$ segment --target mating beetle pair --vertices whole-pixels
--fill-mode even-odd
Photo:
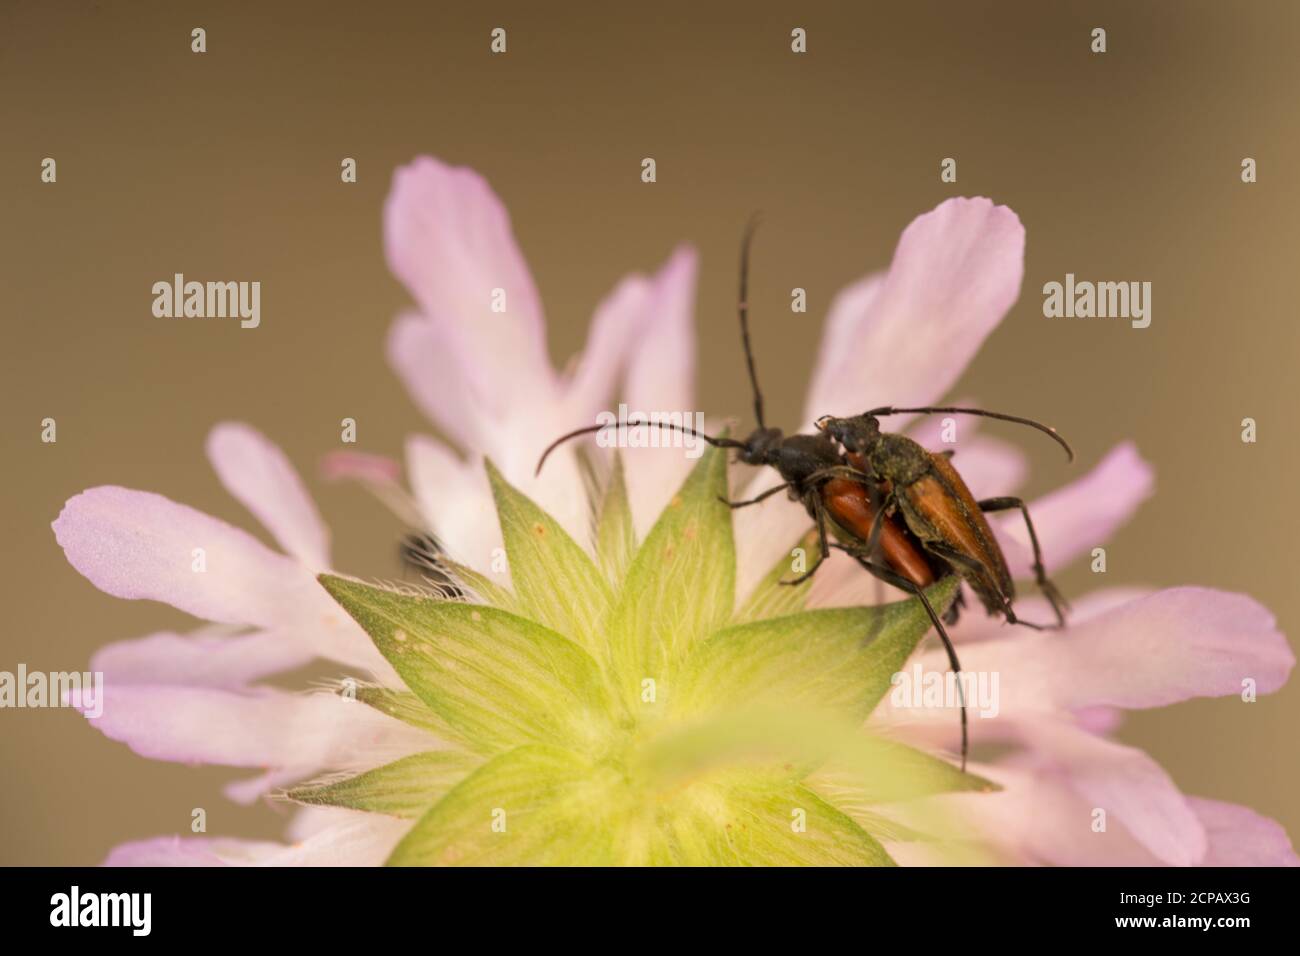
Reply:
[[[1017,618],[1013,608],[1014,585],[1003,554],[984,513],[1017,509],[1023,514],[1033,549],[1035,580],[1055,612],[1057,627],[1064,624],[1067,604],[1045,573],[1039,543],[1027,508],[1020,498],[1004,497],[976,500],[951,462],[951,452],[933,453],[905,436],[881,431],[879,419],[888,415],[943,413],[978,415],[1030,426],[1048,434],[1074,459],[1072,448],[1051,428],[1033,420],[981,409],[956,407],[878,408],[847,418],[825,416],[817,421],[817,433],[788,435],[766,425],[749,334],[747,293],[749,253],[755,226],[753,222],[745,233],[741,251],[739,317],[743,347],[752,388],[757,428],[744,440],[705,435],[687,426],[661,422],[649,424],[697,436],[715,447],[736,449],[741,463],[775,468],[783,482],[752,499],[726,502],[734,509],[753,505],[784,490],[804,505],[818,532],[820,551],[812,566],[802,576],[781,583],[795,585],[813,576],[834,547],[847,552],[872,576],[919,598],[930,617],[955,672],[961,670],[955,647],[924,590],[938,579],[956,574],[968,584],[990,614],[1002,614],[1009,623],[1043,628]],[[554,441],[540,457],[538,473],[551,452],[563,442],[605,428],[598,424],[572,431]],[[968,749],[967,714],[963,695],[961,702],[961,761],[964,770]],[[954,623],[960,603],[955,603],[945,618]]]

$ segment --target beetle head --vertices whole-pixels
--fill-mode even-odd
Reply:
[[[879,420],[866,414],[846,418],[824,416],[816,421],[817,428],[840,444],[847,452],[868,455],[879,441],[880,435]]]
[[[739,453],[739,460],[746,464],[759,466],[776,464],[776,460],[783,441],[783,434],[780,429],[759,427],[749,435]]]

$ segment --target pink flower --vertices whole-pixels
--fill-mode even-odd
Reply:
[[[571,533],[585,533],[589,505],[572,491],[583,483],[572,448],[561,451],[540,478],[533,475],[541,447],[561,431],[592,420],[606,405],[621,374],[624,380],[623,396],[632,408],[691,409],[694,356],[692,317],[697,256],[689,246],[680,246],[654,276],[626,276],[595,309],[585,352],[564,375],[554,371],[547,354],[541,306],[530,273],[513,236],[505,208],[480,175],[424,157],[397,171],[385,209],[385,247],[390,266],[411,292],[419,310],[399,316],[388,334],[388,358],[421,410],[460,448],[460,453],[431,438],[416,435],[406,442],[407,467],[414,495],[426,523],[460,561],[486,572],[492,549],[501,543],[494,521],[484,521],[492,500],[480,459],[490,457],[510,482],[542,505]],[[684,476],[688,463],[680,457],[632,450],[627,475],[638,529],[647,529]],[[495,292],[504,294],[504,313],[492,312]]]
[[[53,527],[73,566],[110,595],[164,601],[211,623],[193,635],[161,634],[105,647],[91,664],[106,673],[107,699],[98,728],[148,757],[259,768],[263,774],[231,789],[238,800],[329,770],[361,770],[440,745],[431,735],[333,694],[294,695],[259,685],[265,678],[321,656],[391,688],[403,685],[366,636],[316,584],[313,574],[329,566],[326,533],[297,476],[278,449],[246,426],[223,425],[209,439],[209,455],[225,485],[275,537],[286,553],[274,553],[242,531],[151,493],[94,488],[70,500]],[[351,452],[330,457],[330,474],[360,479],[406,516],[428,525],[456,560],[488,575],[500,540],[482,460],[490,456],[507,478],[575,533],[590,519],[577,453],[569,446],[535,479],[537,454],[551,437],[593,421],[622,380],[621,394],[633,409],[687,411],[693,404],[692,304],[696,266],[693,251],[680,247],[654,276],[625,278],[596,309],[584,355],[563,374],[550,364],[539,298],[500,201],[478,174],[424,158],[398,171],[384,212],[389,265],[411,292],[417,308],[397,319],[388,338],[388,356],[416,402],[456,447],[421,435],[406,442],[407,497],[391,461]],[[1079,599],[1069,629],[1051,634],[1009,627],[969,609],[954,631],[966,671],[1000,675],[999,716],[972,720],[972,740],[1009,745],[1009,755],[972,769],[1002,784],[1002,792],[938,796],[957,822],[941,852],[972,846],[1003,862],[1223,864],[1292,864],[1297,860],[1282,828],[1247,809],[1184,796],[1150,756],[1108,738],[1123,710],[1161,706],[1200,696],[1238,696],[1246,679],[1267,694],[1287,680],[1294,658],[1268,612],[1248,597],[1198,587],[1151,592],[1102,590]],[[953,199],[917,219],[904,231],[888,273],[857,281],[833,301],[804,413],[805,426],[821,414],[852,414],[877,405],[922,405],[942,399],[1020,294],[1025,232],[1014,212],[983,199]],[[171,837],[120,846],[109,863],[380,863],[411,823],[375,814],[313,809],[296,817],[289,845]],[[1102,545],[1152,491],[1152,472],[1130,444],[1120,443],[1079,479],[1030,506],[1052,570]],[[739,603],[809,523],[798,505],[777,497],[736,513]],[[1023,458],[1006,439],[986,436],[963,420],[954,460],[977,496],[1013,494],[1024,473]],[[649,526],[690,466],[678,452],[626,450],[632,509],[639,531]],[[953,751],[957,724],[951,708],[883,706],[871,722],[914,743]],[[818,573],[811,604],[871,603],[876,587],[839,554]],[[1023,528],[1014,514],[995,524],[1014,571],[1024,578],[1029,560]],[[772,476],[738,471],[739,498],[771,486]],[[924,444],[936,444],[940,422],[921,419],[910,433]],[[899,860],[946,860],[901,843],[889,848]],[[1024,597],[1024,617],[1048,619],[1040,600]],[[916,656],[924,669],[944,670],[937,650]]]

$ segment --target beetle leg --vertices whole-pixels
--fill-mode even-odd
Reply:
[[[853,548],[839,544],[834,545],[850,553],[859,564],[877,579],[908,592],[920,600],[943,644],[953,671],[957,676],[956,684],[961,708],[961,770],[965,772],[969,747],[967,710],[964,689],[960,678],[961,667],[955,648],[939,616],[922,588],[884,566],[876,564],[865,558]]]
[[[895,506],[894,497],[891,493],[881,498],[877,489],[873,486],[868,486],[868,495],[874,514],[866,543],[866,551],[869,559],[877,563],[881,563],[880,544],[885,519]]]
[[[994,585],[991,589],[1000,599],[1005,617],[1010,624],[1024,623],[1016,617],[1011,602],[996,584],[996,579],[984,562],[963,552],[936,541],[926,542],[926,548],[946,561],[954,567],[977,579]]]
[[[879,566],[886,565],[881,552],[880,543],[885,519],[894,505],[894,497],[892,492],[882,498],[876,484],[868,483],[866,487],[869,500],[874,513],[866,542],[866,555],[871,562]],[[883,604],[883,595],[881,591],[881,578],[873,576],[875,583],[874,605],[879,606]],[[875,638],[883,621],[877,616],[869,636],[871,640]]]
[[[892,492],[882,497],[876,485],[867,485],[867,495],[874,514],[865,544],[865,552],[869,560],[878,565],[885,564],[879,543],[883,533],[884,522],[895,506],[895,500]],[[877,593],[877,604],[881,604],[879,592]]]
[[[996,581],[986,565],[981,561],[964,553],[937,542],[928,542],[926,548],[947,561],[956,569],[960,569],[989,583]],[[1021,619],[1016,615],[1010,599],[996,586],[991,589],[1001,601],[1003,613],[1008,624],[1019,625],[1035,630],[1044,630],[1055,629],[1054,626],[1040,624]]]
[[[981,511],[992,512],[1019,509],[1024,519],[1032,546],[1034,558],[1033,569],[1037,585],[1052,607],[1058,622],[1058,627],[1065,627],[1065,611],[1069,609],[1068,603],[1054,584],[1047,576],[1038,539],[1026,505],[1021,498],[1007,496],[985,499],[978,502]]]
[[[814,472],[805,479],[806,484],[818,484],[832,478],[843,478],[867,484],[873,483],[873,478],[865,473],[848,465],[837,465],[820,469]]]
[[[811,567],[803,574],[791,580],[779,580],[780,585],[795,586],[800,584],[812,577],[829,555],[828,539],[826,524],[826,515],[819,491],[815,488],[808,491],[806,497],[806,503],[810,505],[815,517],[819,540],[820,551],[818,557]]]
[[[761,493],[752,499],[737,501],[733,501],[723,496],[718,496],[719,500],[726,504],[733,510],[759,503],[771,496],[790,487],[791,482],[785,482]]]

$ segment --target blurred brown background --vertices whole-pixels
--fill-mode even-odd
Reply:
[[[221,490],[202,453],[203,436],[218,419],[248,420],[277,440],[304,471],[334,532],[336,563],[349,573],[393,575],[397,523],[355,488],[323,485],[314,470],[347,415],[360,421],[361,449],[398,455],[405,434],[428,428],[384,363],[382,337],[405,296],[382,262],[379,216],[392,168],[423,152],[480,169],[506,201],[545,301],[557,363],[580,348],[593,307],[625,271],[654,269],[683,238],[701,249],[699,408],[742,416],[749,410],[733,318],[735,248],[742,224],[756,207],[767,214],[755,264],[756,338],[774,420],[794,421],[828,301],[841,285],[887,263],[902,226],[949,195],[987,195],[1016,209],[1028,230],[1023,296],[954,392],[998,408],[1029,409],[1073,437],[1086,469],[1115,441],[1131,436],[1157,468],[1157,494],[1110,546],[1108,584],[1202,584],[1250,592],[1275,610],[1285,631],[1300,632],[1295,485],[1296,260],[1300,223],[1296,112],[1299,8],[1292,2],[782,4],[292,3],[4,3],[0,9],[0,184],[4,281],[2,669],[80,670],[98,644],[192,622],[169,607],[103,596],[68,566],[48,526],[67,497],[102,482],[154,490],[252,529],[252,519]],[[276,835],[284,818],[274,807],[236,808],[216,792],[235,772],[148,762],[91,730],[71,711],[0,711],[0,863],[95,863],[120,840],[188,830],[191,807],[207,807],[210,834]],[[1154,753],[1186,792],[1246,803],[1300,833],[1295,725],[1300,713],[1300,679],[1252,706],[1222,698],[1132,716],[1119,736]],[[173,274],[263,281],[261,329],[152,318],[150,284]],[[1039,289],[1064,277],[1153,282],[1154,324],[1142,332],[1120,321],[1045,320]],[[1031,497],[1071,477],[1046,444],[1006,431],[1032,453]],[[1100,582],[1077,566],[1059,579],[1075,595]],[[789,288],[809,289],[808,316],[790,316]],[[341,157],[358,158],[360,183],[339,183]],[[508,28],[509,53],[491,57],[488,32]],[[638,181],[642,156],[658,159],[658,184]],[[958,184],[939,183],[939,161],[958,158]],[[808,29],[808,55],[789,52],[792,27]],[[1258,445],[1238,440],[1243,416],[1259,421]],[[1092,27],[1107,28],[1109,53],[1089,52]],[[58,184],[38,181],[44,156],[58,159]],[[1240,182],[1242,157],[1258,159],[1259,183]],[[43,417],[58,419],[58,444],[39,442]],[[192,27],[208,29],[208,53],[190,53]]]

